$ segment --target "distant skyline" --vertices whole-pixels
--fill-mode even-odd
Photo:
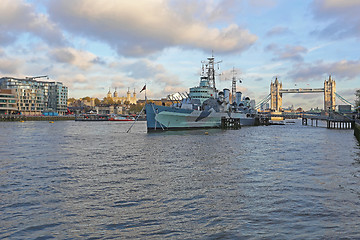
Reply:
[[[69,97],[77,98],[86,96],[104,98],[110,87],[112,92],[116,88],[120,96],[125,96],[127,89],[131,91],[135,88],[138,98],[144,98],[144,93],[139,93],[142,87],[147,83],[147,97],[152,98],[162,98],[174,92],[188,92],[190,87],[198,85],[201,62],[214,53],[215,58],[223,61],[220,65],[221,79],[217,81],[217,88],[231,88],[231,70],[235,68],[242,83],[238,85],[237,89],[258,102],[269,94],[271,81],[277,76],[285,88],[323,88],[323,82],[330,74],[336,80],[337,93],[354,103],[356,89],[360,88],[360,1],[356,0],[178,0],[139,0],[135,1],[119,0],[58,0],[54,1],[42,0],[2,0],[0,7],[0,77],[9,76],[18,77],[48,75],[51,81],[63,82],[69,89]],[[323,108],[323,94],[285,94],[283,98],[283,107]],[[337,99],[337,104],[344,104]]]

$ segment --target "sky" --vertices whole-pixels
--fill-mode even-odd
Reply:
[[[349,101],[354,102],[356,89],[360,88],[360,0],[354,0],[135,0],[1,0],[0,9],[0,77],[19,77],[48,75],[50,79],[38,79],[46,81],[58,81],[69,87],[69,97],[81,98],[86,96],[104,98],[109,90],[113,92],[116,88],[120,96],[125,96],[128,89],[137,93],[138,98],[144,98],[144,93],[138,93],[146,83],[148,98],[159,99],[176,92],[188,92],[190,87],[198,86],[202,61],[213,54],[218,64],[217,88],[231,88],[232,69],[236,70],[236,77],[243,82],[238,82],[237,90],[259,102],[269,94],[271,82],[277,77],[283,84],[283,88],[323,88],[324,80],[330,76],[336,80],[336,92]],[[323,108],[323,93],[311,94],[283,94],[283,107],[302,107],[306,110],[315,107]],[[337,99],[337,104],[344,104]]]

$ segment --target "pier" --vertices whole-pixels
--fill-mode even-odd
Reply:
[[[108,114],[79,114],[81,115],[76,115],[75,120],[76,121],[109,121],[109,120],[111,116]]]
[[[221,120],[221,129],[229,129],[236,130],[241,128],[240,122],[240,118],[228,118],[222,117]]]
[[[302,117],[302,125],[306,125],[310,124],[309,122],[308,124],[309,119],[311,122],[311,127],[312,126],[318,126],[318,121],[326,121],[328,130],[329,129],[354,129],[355,121],[355,120],[341,114],[339,113],[333,112],[326,116],[320,116],[308,114],[304,114]]]
[[[5,114],[7,115],[1,114],[0,117],[0,121],[5,122],[27,121],[62,121],[73,120],[76,118],[73,116],[35,116],[23,115],[19,115]]]
[[[360,119],[358,119],[355,121],[354,128],[354,134],[357,139],[359,142],[360,144]]]

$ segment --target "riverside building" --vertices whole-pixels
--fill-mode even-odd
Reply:
[[[16,113],[18,112],[17,103],[17,97],[14,89],[0,89],[0,114],[9,114]]]
[[[0,89],[13,89],[16,99],[16,106],[18,111],[25,115],[40,115],[45,112],[55,112],[60,115],[64,115],[67,110],[68,88],[60,82],[40,81],[34,80],[37,78],[48,77],[46,76],[42,76],[38,77],[29,77],[22,79],[21,78],[5,77],[0,78]]]

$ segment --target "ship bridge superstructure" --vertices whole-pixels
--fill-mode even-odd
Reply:
[[[215,76],[216,74],[215,69],[215,65],[220,63],[222,61],[215,62],[215,60],[213,56],[208,58],[207,57],[207,61],[202,61],[202,71],[200,79],[200,83],[199,86],[190,88],[189,98],[194,99],[199,99],[201,103],[201,104],[206,100],[210,98],[217,98],[217,91],[215,85]]]
[[[207,77],[203,76],[200,81],[200,85],[197,87],[190,88],[190,90],[189,97],[192,99],[199,99],[201,103],[210,98],[214,98],[216,94],[216,90],[214,88],[210,87],[209,81]]]

